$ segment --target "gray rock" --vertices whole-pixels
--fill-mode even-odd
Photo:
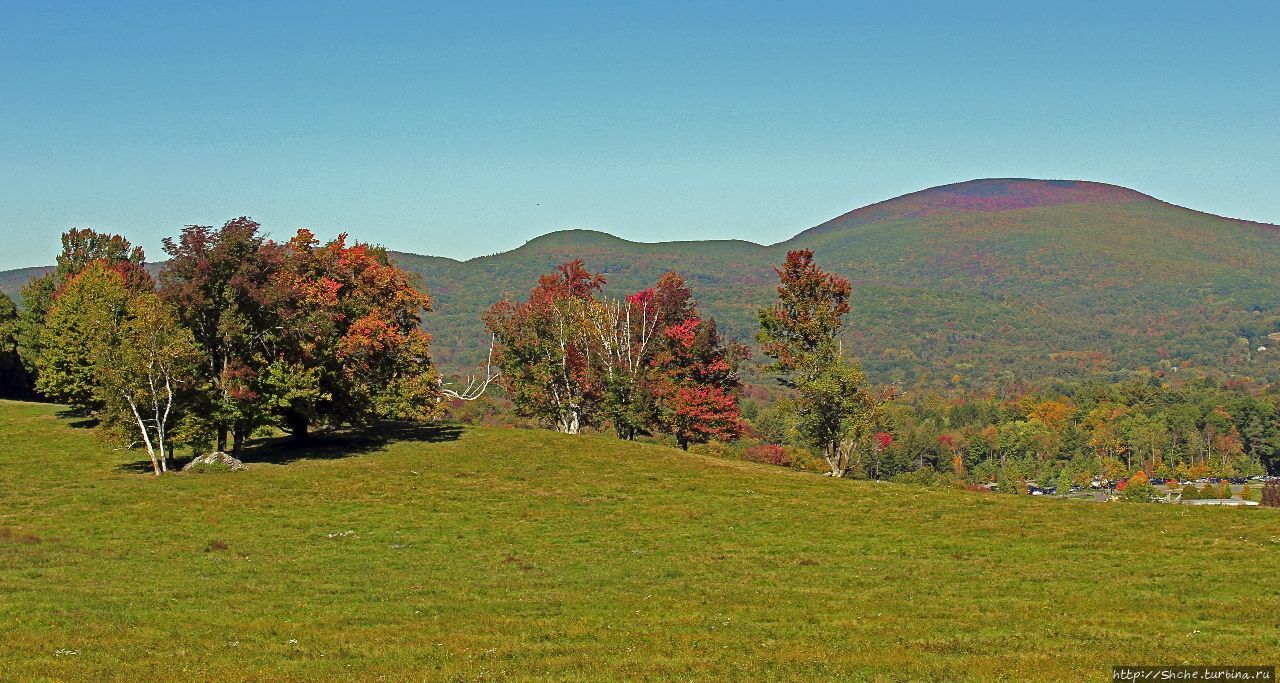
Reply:
[[[245,466],[240,460],[229,455],[223,452],[212,452],[205,454],[199,455],[181,469],[185,472],[202,466],[219,469],[224,468],[231,471],[244,470]]]

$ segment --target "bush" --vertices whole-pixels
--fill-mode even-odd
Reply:
[[[1056,487],[1056,494],[1062,496],[1069,494],[1072,482],[1072,478],[1068,470],[1064,469],[1058,477]]]
[[[788,450],[792,457],[792,467],[798,470],[810,472],[818,474],[824,474],[829,472],[830,468],[825,459],[815,455],[807,449],[796,448]],[[859,477],[860,471],[856,466],[850,475],[854,478],[865,478],[865,474]]]
[[[932,469],[926,467],[913,471],[898,473],[889,479],[894,483],[913,484],[929,486],[939,483],[939,479],[946,479],[946,477],[940,477],[938,473]]]
[[[1140,480],[1130,480],[1121,495],[1120,500],[1128,502],[1151,502],[1156,500],[1156,492],[1153,486],[1144,478]]]
[[[787,467],[791,467],[794,461],[791,453],[784,447],[773,444],[761,444],[744,449],[743,459],[752,462]]]
[[[1125,483],[1121,497],[1121,500],[1128,502],[1150,502],[1156,499],[1156,492],[1143,471],[1139,471],[1128,479]]]
[[[1261,502],[1263,506],[1272,507],[1280,507],[1280,481],[1267,481],[1263,490]]]
[[[694,444],[690,446],[689,452],[704,455],[725,459],[736,459],[738,455],[732,447],[722,442],[714,441],[701,444]]]
[[[1188,483],[1181,488],[1180,495],[1180,499],[1184,501],[1197,500],[1201,498],[1200,493],[1196,486],[1194,484]]]
[[[1239,495],[1242,500],[1248,501],[1252,501],[1254,497],[1252,488],[1247,484],[1243,486],[1241,491]]]

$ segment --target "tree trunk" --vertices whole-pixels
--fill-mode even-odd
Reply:
[[[226,452],[228,431],[226,425],[220,425],[217,430],[216,451],[221,452]]]
[[[688,451],[689,442],[688,438],[685,436],[677,433],[677,441],[680,448],[684,451]]]
[[[242,428],[236,427],[233,431],[232,456],[239,459],[243,450],[244,432]]]
[[[557,424],[557,430],[563,433],[570,434],[578,434],[580,430],[580,418],[579,413],[575,410],[571,410],[567,415],[560,418]]]
[[[309,437],[309,425],[310,419],[307,415],[291,412],[286,415],[286,422],[293,439],[296,442],[306,441]]]

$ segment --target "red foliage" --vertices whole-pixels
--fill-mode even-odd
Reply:
[[[781,282],[777,288],[780,301],[762,313],[760,341],[764,354],[777,360],[776,369],[786,373],[793,370],[802,355],[813,351],[836,337],[843,324],[843,317],[849,312],[850,282],[836,274],[825,272],[813,262],[813,251],[805,249],[789,251],[782,268],[774,268]]]
[[[782,466],[790,466],[793,462],[791,455],[783,446],[768,444],[760,444],[746,449],[743,456],[746,461]]]

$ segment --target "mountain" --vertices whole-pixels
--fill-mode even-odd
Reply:
[[[819,263],[855,282],[846,348],[859,356],[875,380],[934,385],[978,385],[1021,377],[1109,375],[1138,371],[1166,374],[1206,366],[1221,374],[1280,380],[1280,351],[1258,351],[1280,327],[1273,273],[1280,272],[1280,227],[1220,217],[1169,204],[1130,189],[1096,182],[1016,179],[982,179],[927,189],[854,210],[769,247],[739,240],[637,243],[589,230],[568,230],[541,236],[512,251],[464,261],[395,252],[396,261],[421,275],[437,305],[428,320],[438,360],[447,371],[459,372],[482,360],[487,343],[479,317],[495,300],[525,296],[538,277],[569,258],[579,258],[608,277],[607,293],[618,296],[642,288],[670,269],[687,278],[705,309],[739,337],[752,337],[755,309],[770,302],[777,279],[772,270],[789,249],[812,248]]]

